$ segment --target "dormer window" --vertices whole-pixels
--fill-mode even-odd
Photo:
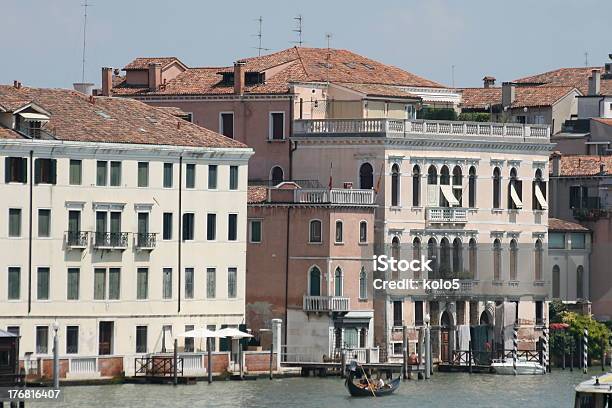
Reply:
[[[265,81],[265,73],[255,72],[246,72],[245,77],[245,85],[252,85],[263,84]]]
[[[49,117],[45,114],[34,112],[20,112],[15,115],[15,128],[20,132],[34,139],[38,139],[41,137],[43,125],[49,121]]]

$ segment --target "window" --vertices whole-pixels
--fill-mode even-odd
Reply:
[[[207,292],[207,298],[212,299],[216,298],[216,269],[214,268],[207,268],[206,272],[207,278],[206,288]]]
[[[34,166],[35,164],[34,173],[34,180],[35,184],[56,184],[56,159],[35,159]]]
[[[360,189],[373,189],[373,169],[370,163],[364,163],[360,166],[359,173],[360,185]]]
[[[194,268],[185,268],[185,299],[193,299],[194,295]]]
[[[403,326],[403,318],[402,301],[393,301],[393,324],[395,327],[399,327]]]
[[[462,192],[463,184],[462,186],[463,180],[462,171],[460,166],[456,166],[453,168],[452,183],[452,191],[454,196],[458,202],[457,206],[462,207]]]
[[[195,349],[194,344],[194,338],[192,337],[185,337],[184,344],[184,351],[187,352],[194,352]],[[194,330],[195,326],[193,325],[185,325],[185,332],[188,332]]]
[[[66,326],[66,354],[78,354],[79,344],[79,326]]]
[[[493,209],[501,209],[501,173],[499,168],[495,167],[493,174]]]
[[[148,272],[149,274],[148,268],[137,268],[137,299],[141,300],[148,299]]]
[[[150,247],[153,243],[153,239],[149,235],[149,212],[137,212],[137,234],[136,236],[137,240],[136,245],[139,247]]]
[[[510,281],[517,281],[518,255],[518,248],[516,240],[512,239],[510,243],[509,265],[510,275]]]
[[[236,298],[237,296],[237,268],[228,268],[228,298]]]
[[[558,265],[554,265],[552,269],[552,297],[555,298],[559,298],[560,296],[560,269]]]
[[[27,169],[27,158],[15,157],[5,157],[5,182],[8,183],[12,182],[21,183],[26,183],[28,170]]]
[[[233,241],[237,240],[237,214],[228,214],[228,239],[229,241]]]
[[[501,243],[499,239],[495,239],[494,241],[493,248],[493,269],[494,275],[493,279],[497,281],[501,280]]]
[[[183,241],[192,240],[194,239],[194,214],[192,213],[185,213],[184,215],[183,213],[183,218],[182,223],[183,221],[182,230],[182,239]]]
[[[68,268],[67,273],[67,300],[79,300],[80,278],[80,268]]]
[[[435,166],[431,165],[428,169],[427,184],[430,185],[437,185],[438,183],[437,170]]]
[[[109,300],[116,300],[120,299],[120,268],[109,268]]]
[[[164,163],[163,168],[163,187],[166,188],[172,188],[173,184],[173,164],[171,163]]]
[[[217,189],[217,180],[218,166],[216,165],[208,165],[208,189],[212,190]]]
[[[570,234],[571,242],[571,248],[574,249],[585,249],[586,245],[585,240],[586,234],[582,233],[572,233]]]
[[[38,267],[37,270],[37,300],[49,300],[50,271],[51,270],[47,267]]]
[[[413,241],[412,248],[412,259],[415,260],[419,260],[420,262],[421,256],[421,240],[417,237],[415,237]],[[414,278],[416,279],[420,279],[421,277],[421,271],[419,270],[415,270],[414,273]]]
[[[149,185],[149,163],[147,162],[138,162],[138,187],[148,187]]]
[[[458,277],[462,276],[463,270],[463,248],[461,240],[458,238],[453,239],[452,256],[452,263],[453,277]]]
[[[476,206],[476,170],[474,166],[471,166],[469,170],[468,183],[468,207],[471,208],[475,208]]]
[[[51,209],[38,209],[38,237],[50,237],[50,229],[51,225],[50,223]]]
[[[548,245],[549,249],[564,249],[565,247],[565,234],[563,233],[551,232],[548,236],[549,240],[548,241]]]
[[[107,184],[107,173],[108,163],[105,161],[97,161],[96,168],[96,185],[99,186],[106,186]]]
[[[399,206],[400,198],[400,176],[399,167],[396,163],[392,166],[391,185],[391,206]]]
[[[392,240],[391,249],[391,257],[397,262],[401,259],[400,256],[400,242],[398,237],[394,236]],[[393,273],[393,279],[395,280],[399,278],[399,270],[400,269],[396,268],[392,271]]]
[[[532,184],[532,208],[535,210],[544,210],[548,208],[546,200],[547,190],[545,181],[543,181],[541,169],[536,169],[534,180]]]
[[[190,189],[195,188],[196,178],[196,165],[191,163],[190,164],[186,164],[186,188]]]
[[[418,326],[422,326],[424,323],[423,317],[424,315],[424,308],[423,301],[415,301],[414,303],[415,315],[415,325]]]
[[[445,237],[440,240],[440,273],[442,278],[447,278],[451,276],[451,267],[450,244],[448,239]]]
[[[238,188],[238,166],[230,166],[229,169],[230,170],[229,177],[229,189],[232,190],[237,190]]]
[[[311,220],[310,222],[309,233],[309,242],[312,243],[321,243],[322,241],[322,225],[320,220]]]
[[[70,159],[69,166],[69,185],[82,185],[82,161],[77,159]]]
[[[250,220],[249,225],[249,242],[254,243],[261,243],[262,241],[262,220]]]
[[[343,222],[339,220],[335,222],[335,243],[343,243]]]
[[[433,237],[428,240],[427,247],[427,256],[429,260],[431,260],[430,266],[432,275],[431,277],[437,277],[439,269],[438,267],[437,248],[437,241]]]
[[[341,268],[337,267],[335,271],[334,276],[334,295],[337,296],[342,296],[343,294],[343,274]]]
[[[309,270],[309,296],[321,296],[321,273],[318,267],[314,266]]]
[[[136,326],[136,353],[146,353],[147,351],[147,335],[148,327],[146,326]]]
[[[359,226],[359,243],[367,243],[367,222],[365,221],[360,221]]]
[[[276,166],[272,168],[271,173],[271,178],[273,185],[276,185],[280,183],[284,180],[284,174],[282,168],[278,166]]]
[[[517,172],[516,168],[512,168],[510,172],[510,180],[508,186],[508,209],[517,210],[522,208],[522,181],[518,179]]]
[[[421,201],[420,196],[420,180],[421,178],[420,169],[418,165],[413,166],[412,180],[413,184],[412,185],[412,192],[413,198],[412,205],[416,207],[416,206],[420,206]]]
[[[570,208],[581,208],[581,195],[582,187],[580,186],[570,186],[569,193],[569,204]]]
[[[534,266],[535,274],[535,281],[542,281],[543,254],[543,250],[542,241],[538,239],[535,244],[534,258],[535,268]]]
[[[106,297],[106,269],[102,268],[94,268],[94,300],[104,300]]]
[[[367,299],[367,274],[364,267],[362,267],[360,272],[359,279],[359,299],[363,300]]]
[[[36,326],[36,354],[48,354],[48,326]]]
[[[21,267],[8,267],[8,300],[18,300],[20,297],[20,277]]]
[[[219,128],[219,133],[230,138],[234,138],[234,116],[233,112],[224,112],[220,113]]]
[[[536,325],[543,325],[544,323],[543,303],[542,301],[536,301],[535,304]]]
[[[216,350],[216,339],[214,338],[210,338],[206,340],[210,341],[206,344],[210,345],[210,348],[211,352],[217,351]],[[216,331],[216,325],[207,325],[206,328],[211,331]]]
[[[284,112],[270,112],[270,119],[269,138],[273,140],[282,140],[285,138],[284,129],[285,128],[284,121]]]
[[[210,213],[208,214],[207,215],[207,240],[216,240],[216,214]]]
[[[110,186],[120,186],[121,184],[121,162],[117,161],[111,161],[110,164]]]
[[[21,237],[21,216],[22,212],[21,209],[10,208],[9,211],[9,229],[8,233],[9,237]]]
[[[163,282],[162,295],[163,299],[171,299],[172,297],[172,268],[163,268]]]
[[[173,219],[173,215],[174,214],[165,212],[164,214],[163,212],[163,240],[170,240],[172,239]]]
[[[582,299],[585,297],[584,294],[584,269],[582,265],[577,266],[576,277],[576,298],[578,299]]]
[[[469,268],[470,276],[473,280],[477,275],[477,259],[478,253],[476,240],[472,237],[469,242]]]

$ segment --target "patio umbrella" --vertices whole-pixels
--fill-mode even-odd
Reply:
[[[221,334],[220,336],[218,331],[212,331],[205,328],[198,328],[200,329],[196,329],[188,331],[178,335],[180,337],[204,338],[210,338],[227,337],[222,335]]]
[[[214,332],[216,333],[218,337],[230,337],[234,339],[250,338],[254,336],[253,335],[241,331],[235,328],[224,328]]]

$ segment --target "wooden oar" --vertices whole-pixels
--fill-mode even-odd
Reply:
[[[369,379],[362,366],[359,366],[361,369],[365,377],[367,382],[368,382],[368,387],[371,391],[374,397],[376,397],[376,395],[373,388],[372,384],[371,384]]]

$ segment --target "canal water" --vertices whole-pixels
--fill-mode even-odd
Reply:
[[[143,407],[166,408],[195,408],[204,407],[227,408],[247,407],[251,408],[326,407],[340,408],[379,407],[387,408],[406,407],[509,408],[550,407],[558,408],[573,407],[574,385],[602,372],[594,368],[589,375],[584,375],[577,370],[573,372],[557,370],[547,376],[500,376],[485,374],[449,373],[435,373],[431,380],[404,381],[395,395],[379,398],[351,398],[343,385],[343,380],[336,377],[320,378],[291,378],[270,380],[261,378],[255,381],[231,381],[217,382],[210,385],[204,382],[174,387],[170,385],[136,385],[130,384],[116,385],[63,387],[64,402],[55,404],[28,404],[32,407],[93,408]]]

